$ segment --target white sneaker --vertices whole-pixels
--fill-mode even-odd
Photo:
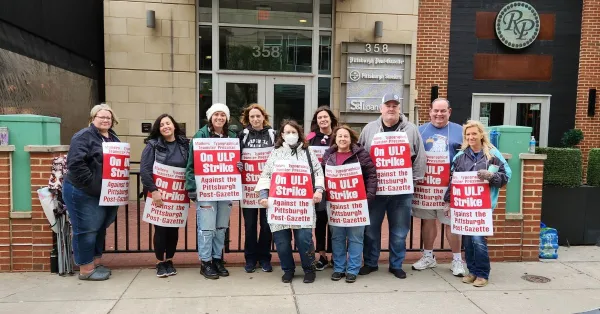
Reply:
[[[458,260],[453,260],[452,263],[452,271],[453,275],[458,277],[462,277],[466,275],[466,273],[463,262]]]
[[[433,268],[437,266],[437,263],[435,257],[432,257],[423,255],[421,259],[412,265],[412,269],[415,270],[424,270],[429,268]]]

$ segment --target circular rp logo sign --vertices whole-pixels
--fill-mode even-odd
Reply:
[[[498,37],[501,42],[508,47],[515,49],[521,49],[531,45],[538,35],[540,30],[540,20],[539,15],[533,6],[525,2],[517,1],[508,4],[501,9],[496,18],[495,25],[495,30]]]
[[[360,72],[357,70],[353,70],[349,73],[349,77],[351,81],[355,82],[359,80],[361,75],[360,76]]]

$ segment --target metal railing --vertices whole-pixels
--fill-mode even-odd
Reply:
[[[142,220],[143,208],[145,204],[142,188],[140,172],[133,169],[130,173],[131,178],[135,177],[135,201],[130,201],[129,204],[119,209],[115,222],[107,231],[107,240],[105,244],[105,253],[148,253],[153,252],[153,225]],[[242,215],[242,210],[238,202],[234,202],[230,222],[230,228],[227,229],[225,241],[225,252],[239,253],[244,252],[244,237]],[[180,229],[179,242],[177,252],[197,252],[196,210],[192,204],[189,211],[186,227]],[[423,249],[423,243],[420,235],[420,219],[411,218],[411,227],[406,243],[408,251],[419,251]],[[437,251],[448,251],[445,239],[444,226],[442,223],[441,231],[438,235],[439,242],[435,249]],[[383,237],[382,252],[389,252],[389,241]],[[274,252],[276,251],[273,242],[270,249]],[[414,232],[417,226],[419,232]]]

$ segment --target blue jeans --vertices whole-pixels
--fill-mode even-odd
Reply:
[[[221,259],[225,240],[225,234],[229,224],[229,219],[231,211],[231,201],[214,201],[204,202],[197,202],[197,230],[198,240],[197,238],[199,259],[205,262],[212,261],[213,258],[217,259]]]
[[[334,264],[334,272],[347,273],[357,275],[361,266],[361,256],[363,252],[364,226],[348,227],[344,227],[330,226],[332,233],[332,253]]]
[[[258,262],[271,262],[271,256],[270,252],[271,248],[272,235],[267,220],[266,208],[243,208],[243,213],[245,229],[245,239],[244,252],[246,263],[254,265]],[[257,228],[260,223],[260,233],[259,232],[257,241]],[[260,222],[259,224],[258,221],[260,217]]]
[[[377,267],[381,249],[381,227],[386,211],[388,220],[389,232],[390,266],[391,269],[401,269],[406,253],[406,238],[410,229],[412,200],[413,194],[403,194],[405,195],[383,196],[377,196],[369,205],[370,225],[365,227],[364,253],[364,264],[371,267]]]
[[[100,258],[104,250],[106,230],[116,219],[118,206],[99,206],[100,198],[91,196],[66,181],[63,184],[63,199],[66,205],[72,227],[73,239],[72,244],[73,246],[74,258],[76,265],[85,265],[93,263],[94,258]]]
[[[314,272],[315,250],[312,235],[312,229],[306,228],[301,229],[286,229],[274,232],[273,235],[282,270],[285,272],[295,272],[295,263],[293,258],[291,242],[292,238],[292,233],[293,231],[295,243],[300,255],[302,267],[305,273]]]
[[[488,279],[491,267],[490,266],[490,262],[487,245],[487,239],[483,236],[468,236],[464,235],[463,238],[463,243],[465,250],[465,256],[468,269],[470,273],[476,276],[481,278]]]

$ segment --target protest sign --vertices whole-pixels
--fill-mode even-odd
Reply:
[[[411,153],[408,138],[405,132],[382,132],[375,135],[371,145],[370,154],[376,166],[378,182],[377,195],[390,195],[409,194],[413,193],[413,182]]]
[[[235,138],[195,138],[193,141],[194,165],[194,171],[196,183],[198,201],[209,201],[242,200],[242,189],[241,174],[236,164],[240,161],[240,152],[239,139]]]
[[[443,198],[449,184],[450,172],[450,162],[448,152],[426,152],[427,161],[427,165],[424,182],[416,185],[413,198],[413,208],[432,210],[441,209],[445,204]]]
[[[161,192],[161,198],[163,202],[163,206],[157,206],[153,201],[151,192],[148,192],[143,215],[143,220],[152,224],[165,227],[181,227],[185,226],[188,214],[190,200],[185,189],[185,168],[172,167],[155,162],[153,168],[153,173],[154,183]]]
[[[280,160],[274,163],[269,193],[268,223],[273,224],[296,225],[312,225],[314,217],[313,190],[310,169],[309,165],[305,162],[300,161]]]
[[[241,158],[244,169],[242,173],[242,190],[243,188],[242,208],[261,208],[258,197],[259,195],[254,190],[262,172],[264,166],[274,147],[268,147],[266,148],[245,148],[242,153]]]
[[[333,226],[346,227],[361,226],[370,224],[365,186],[361,169],[359,162],[346,165],[336,166],[327,165],[325,169],[325,175],[327,194],[327,211],[329,219],[329,224]]]
[[[130,159],[130,144],[117,142],[103,142],[103,158],[102,187],[99,206],[116,206],[128,204],[129,196],[129,181]]]
[[[457,172],[453,173],[451,191],[450,207],[451,209],[451,230],[453,234],[484,236],[493,236],[493,221],[491,205],[491,199],[489,183],[484,180],[480,180],[477,176],[477,172]]]
[[[323,160],[323,157],[325,153],[326,150],[329,149],[329,146],[309,146],[313,151],[317,157],[320,164]]]

